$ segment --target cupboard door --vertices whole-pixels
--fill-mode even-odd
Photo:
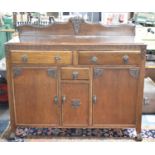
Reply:
[[[137,96],[138,86],[139,72],[139,68],[94,68],[93,90],[93,123],[94,125],[109,124],[132,124],[132,125],[136,123],[136,112]]]
[[[62,88],[61,87],[62,103],[62,121],[64,126],[88,126],[89,116],[89,84],[87,83],[75,83],[71,81],[71,83],[63,83],[61,84]]]
[[[42,125],[58,125],[59,123],[59,110],[57,98],[57,82],[56,77],[57,72],[56,68],[23,68],[25,67],[21,68],[15,67],[17,68],[13,68],[13,72],[14,80],[13,79],[14,87],[14,101],[16,120],[17,125],[26,124],[37,125],[41,124]]]

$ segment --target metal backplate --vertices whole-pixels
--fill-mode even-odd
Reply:
[[[21,75],[22,69],[20,68],[13,68],[13,76],[14,78],[20,75]]]
[[[71,102],[73,108],[78,108],[80,105],[80,100],[78,99],[73,99]]]
[[[124,64],[128,64],[129,58],[129,56],[128,55],[124,55],[123,58],[123,60]]]
[[[77,71],[73,71],[72,74],[72,79],[74,80],[78,79],[78,77],[79,73]]]
[[[102,68],[95,68],[93,72],[93,77],[96,78],[103,75],[104,69]]]
[[[24,63],[28,62],[28,56],[29,55],[25,54],[23,55],[22,55],[21,59],[23,63],[24,61]]]
[[[139,77],[139,73],[140,73],[139,69],[135,68],[131,68],[133,69],[129,69],[129,72],[132,77],[137,78]]]
[[[94,57],[91,57],[91,61],[92,63],[96,63],[98,59],[96,56],[92,56]]]
[[[57,69],[56,69],[51,68],[47,70],[48,76],[52,77],[53,78],[57,78]]]
[[[59,100],[58,96],[54,96],[54,103],[57,104],[58,104],[58,98]]]

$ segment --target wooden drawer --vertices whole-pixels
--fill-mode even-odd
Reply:
[[[11,57],[12,63],[16,63],[16,64],[20,63],[37,64],[63,64],[67,65],[68,64],[72,64],[72,52],[70,51],[12,51],[11,53]]]
[[[83,65],[103,65],[101,64],[108,65],[136,65],[140,64],[141,60],[141,56],[140,51],[80,51],[78,55],[78,64]]]
[[[89,68],[76,68],[72,67],[74,68],[62,67],[61,70],[61,79],[66,80],[88,80],[89,78]]]

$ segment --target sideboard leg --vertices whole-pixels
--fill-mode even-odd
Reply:
[[[139,119],[140,121],[139,120],[136,127],[136,131],[137,135],[136,134],[135,140],[139,142],[143,140],[141,132],[142,132],[141,127],[141,114]]]
[[[9,134],[8,140],[10,140],[10,141],[15,139],[16,137],[15,132],[10,132],[10,136]]]
[[[11,141],[15,139],[16,137],[15,131],[16,133],[16,127],[15,126],[11,126],[9,134],[7,139],[9,140],[7,141]]]
[[[16,133],[15,135],[16,131],[16,126],[10,126],[10,130],[9,128],[7,135],[6,136],[7,141],[12,142],[12,141],[16,141]],[[11,125],[12,125],[12,124],[11,123]]]
[[[8,142],[23,142],[24,140],[24,139],[16,136],[15,132],[10,132],[9,137],[7,139]]]
[[[141,141],[143,140],[141,133],[138,133],[136,137],[135,136],[135,140],[140,142]]]
[[[143,140],[141,133],[141,127],[139,125],[136,129],[137,136],[136,134],[135,140],[140,142],[141,141]]]

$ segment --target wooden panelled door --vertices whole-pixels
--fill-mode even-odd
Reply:
[[[94,68],[93,87],[93,125],[99,126],[103,124],[129,124],[134,125],[136,122],[136,108],[137,96],[138,86],[139,72],[139,68],[116,68],[118,67],[112,68],[101,68],[97,67],[99,68]]]
[[[63,126],[84,126],[88,126],[89,120],[89,86],[88,82],[80,83],[82,82],[75,83],[77,82],[72,81],[67,83],[65,82],[63,83],[62,81],[61,86],[62,106],[62,120]]]
[[[17,125],[25,124],[29,124],[40,125],[38,124],[47,125],[59,125],[59,109],[57,89],[57,69],[55,68],[36,68],[16,67],[14,69],[13,67],[13,72],[14,94],[14,99],[15,113],[16,121]]]

